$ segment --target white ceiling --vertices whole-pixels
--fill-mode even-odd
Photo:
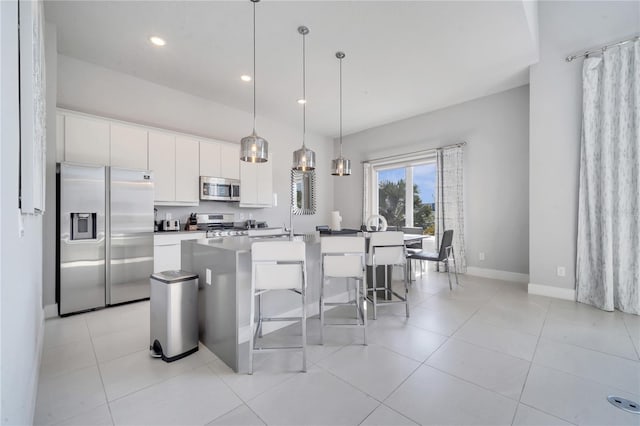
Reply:
[[[295,126],[301,126],[301,106],[296,103],[302,92],[302,36],[297,33],[298,25],[306,25],[310,30],[307,40],[307,125],[309,130],[324,135],[337,136],[338,130],[338,62],[334,54],[342,49],[347,55],[343,62],[343,125],[346,134],[416,115],[528,83],[528,66],[537,59],[537,47],[530,32],[525,9],[521,1],[488,2],[328,1],[263,1],[257,4],[257,84],[258,114]],[[57,24],[59,53],[83,60],[247,111],[252,111],[251,83],[243,83],[238,76],[251,72],[251,3],[247,0],[225,1],[47,1],[45,5],[46,20]],[[168,43],[162,49],[148,43],[149,35],[161,35]]]

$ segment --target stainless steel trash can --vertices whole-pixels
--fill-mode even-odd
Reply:
[[[150,344],[151,356],[160,357],[168,363],[182,358],[198,350],[198,317],[197,313],[198,275],[182,270],[160,272],[152,274],[150,278]]]

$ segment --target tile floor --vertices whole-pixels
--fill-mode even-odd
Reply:
[[[236,374],[205,348],[171,365],[148,356],[149,302],[142,302],[61,319],[47,320],[35,420],[36,424],[79,425],[258,425],[262,424],[373,425],[444,424],[520,425],[613,424],[640,425],[640,417],[612,407],[605,399],[610,393],[640,401],[640,317],[619,313],[607,313],[582,304],[528,295],[525,285],[469,276],[461,277],[462,286],[449,291],[445,275],[431,272],[411,286],[411,318],[405,319],[402,306],[383,308],[368,328],[369,346],[360,345],[362,332],[352,329],[328,329],[323,346],[318,345],[318,318],[309,319],[309,371],[300,374],[301,355],[292,352],[261,354],[256,358],[255,375]],[[298,330],[294,326],[274,332],[268,338],[282,339]],[[344,314],[337,308],[331,315]]]

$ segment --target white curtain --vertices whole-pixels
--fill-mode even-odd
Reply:
[[[377,212],[374,213],[373,209],[372,184],[372,178],[373,168],[370,163],[363,163],[363,185],[364,183],[363,192],[363,207],[362,224],[366,224],[369,217],[373,214],[377,214]]]
[[[579,205],[576,276],[577,286],[577,300],[611,312],[616,308],[624,312],[640,314],[640,293],[639,289],[640,273],[640,41],[606,50],[602,57],[593,57],[585,59],[583,67],[583,121],[580,167]]]
[[[453,229],[453,245],[458,273],[466,273],[466,257],[464,233],[463,179],[463,147],[442,148],[437,151],[437,191],[436,214],[436,233],[437,249],[438,249],[443,231]]]

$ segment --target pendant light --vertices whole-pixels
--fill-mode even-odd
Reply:
[[[309,32],[308,28],[304,26],[298,27],[298,31],[303,37],[303,59],[302,63],[303,77],[303,96],[299,103],[302,103],[303,111],[303,130],[302,147],[293,153],[293,162],[292,169],[302,171],[311,171],[315,169],[315,152],[305,146],[306,126],[306,68],[305,64],[306,54],[306,46],[305,42],[306,36]]]
[[[255,13],[256,3],[261,0],[250,0],[253,4],[253,130],[252,134],[241,139],[240,146],[240,159],[245,162],[260,163],[266,162],[268,159],[268,141],[257,135],[255,128],[256,118],[256,54],[256,24]]]
[[[339,70],[339,79],[340,107],[339,111],[340,121],[340,132],[339,136],[340,144],[340,156],[337,158],[332,160],[332,175],[337,176],[347,176],[351,175],[351,164],[350,160],[344,158],[342,148],[343,143],[342,140],[342,61],[346,56],[344,52],[338,51],[335,55],[339,60],[340,65]]]

